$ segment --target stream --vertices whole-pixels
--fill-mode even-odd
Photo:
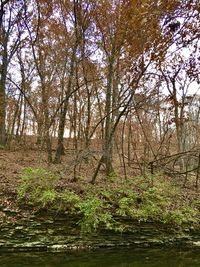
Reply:
[[[27,266],[36,267],[200,267],[200,249],[189,249],[185,250],[181,249],[148,249],[150,248],[142,249],[118,249],[102,249],[95,251],[89,251],[57,253],[40,252],[34,253],[26,253],[22,252],[18,253],[0,253],[0,266],[3,267],[29,267]]]

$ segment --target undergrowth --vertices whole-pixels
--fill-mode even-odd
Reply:
[[[80,218],[78,222],[83,233],[91,232],[103,227],[109,229],[119,230],[123,229],[123,219],[127,219],[140,222],[148,222],[146,221],[157,222],[177,226],[181,226],[187,224],[194,225],[199,223],[200,212],[198,199],[188,199],[181,194],[181,189],[169,181],[161,182],[159,177],[150,177],[149,180],[153,181],[153,185],[149,186],[144,177],[138,177],[134,179],[129,179],[129,182],[123,183],[112,182],[106,186],[101,185],[95,186],[90,185],[86,186],[80,195],[71,189],[61,191],[57,189],[57,184],[60,178],[52,172],[40,168],[36,169],[30,168],[26,168],[23,172],[18,192],[18,199],[21,204],[25,203],[39,208],[46,208],[72,215],[78,216]],[[121,220],[121,226],[119,222]]]

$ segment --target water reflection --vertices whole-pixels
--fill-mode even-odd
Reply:
[[[105,267],[173,267],[195,267],[200,266],[200,250],[192,250],[164,249],[160,250],[156,249],[126,249],[108,250],[109,249],[97,251],[72,253],[67,252],[65,253],[18,253],[0,254],[0,267],[27,267],[29,266],[34,267]]]

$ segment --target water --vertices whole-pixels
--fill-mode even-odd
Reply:
[[[86,252],[86,251],[70,253],[69,252],[63,253],[7,253],[0,254],[0,266],[3,267],[71,267],[200,267],[200,250],[189,250],[167,249],[119,249],[111,250],[107,249],[107,250],[94,251]]]

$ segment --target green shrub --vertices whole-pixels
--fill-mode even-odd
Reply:
[[[20,186],[18,190],[18,199],[26,201],[29,204],[42,204],[43,206],[50,202],[52,202],[56,199],[55,185],[58,180],[58,177],[53,173],[44,169],[40,168],[35,169],[31,168],[25,168],[23,171],[21,178],[21,182]]]
[[[53,189],[48,189],[44,191],[43,192],[41,198],[40,197],[39,202],[41,202],[44,207],[48,205],[46,204],[50,204],[54,202],[56,198],[56,194],[57,195],[55,190]]]
[[[97,228],[100,224],[104,224],[105,225],[107,229],[111,228],[112,222],[112,215],[105,209],[108,208],[103,201],[98,198],[94,196],[95,197],[90,197],[84,200],[77,205],[79,209],[79,213],[81,214],[82,218],[79,223],[81,226],[82,232],[91,232],[97,229]]]
[[[67,211],[69,213],[73,213],[71,214],[77,213],[77,207],[80,202],[80,197],[75,193],[71,191],[67,190],[65,190],[65,191],[59,194],[59,205],[58,209],[63,211]]]
[[[195,224],[199,223],[198,222],[198,211],[194,208],[193,208],[186,205],[182,207],[179,207],[179,209],[173,210],[169,210],[162,213],[162,222],[165,223],[171,223],[177,225],[181,225],[190,223]]]
[[[198,223],[198,208],[194,208],[196,204],[187,203],[181,199],[181,195],[179,190],[175,188],[171,185],[167,184],[167,186],[157,183],[155,186],[138,193],[131,192],[130,189],[127,191],[126,195],[120,198],[118,202],[118,207],[116,210],[117,214],[124,217],[127,216],[135,220],[140,221],[154,221],[176,225],[180,226],[181,225],[191,223],[189,224],[194,224]]]
[[[116,212],[117,214],[118,215],[126,217],[126,216],[133,217],[134,217],[135,211],[136,210],[135,205],[135,196],[134,198],[127,196],[125,197],[121,197],[123,198],[119,199],[118,206],[118,208]]]

